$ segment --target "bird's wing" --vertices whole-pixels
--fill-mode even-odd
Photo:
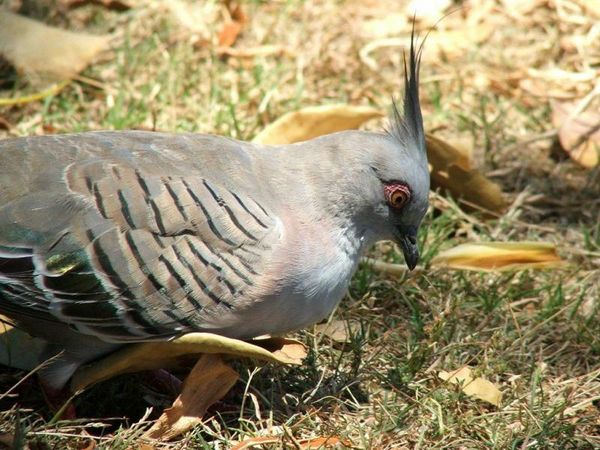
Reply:
[[[6,163],[0,171],[0,188],[8,194],[3,197],[0,190],[0,310],[15,318],[47,320],[64,323],[84,334],[90,334],[109,342],[143,341],[202,329],[205,323],[218,324],[220,315],[226,316],[233,309],[243,308],[261,277],[270,249],[279,239],[278,219],[260,202],[251,196],[216,181],[218,176],[185,175],[179,171],[157,175],[161,171],[140,169],[131,159],[88,157],[83,159],[65,155],[64,160],[45,166],[31,163],[31,155],[28,164]],[[31,183],[31,189],[19,189],[10,183]]]

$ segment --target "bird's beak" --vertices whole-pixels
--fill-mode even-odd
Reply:
[[[398,242],[403,252],[405,260],[409,270],[413,270],[416,266],[419,260],[419,250],[417,244],[416,236],[416,232],[412,233],[404,233],[400,234],[398,238]]]

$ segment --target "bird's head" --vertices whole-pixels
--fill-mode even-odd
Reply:
[[[428,208],[428,197],[430,181],[418,89],[418,75],[422,45],[416,50],[413,37],[404,75],[405,88],[402,113],[393,101],[389,127],[386,133],[347,131],[327,135],[292,146],[294,151],[282,152],[275,156],[290,158],[285,161],[289,170],[282,171],[280,166],[270,173],[277,178],[277,184],[287,188],[280,191],[286,203],[308,214],[311,222],[318,223],[322,218],[335,221],[337,230],[352,229],[363,238],[364,247],[378,240],[391,239],[397,241],[402,249],[408,267],[412,270],[418,262],[417,231]],[[274,160],[270,149],[270,162]]]
[[[372,166],[383,186],[385,204],[388,210],[387,217],[395,239],[402,249],[406,263],[411,270],[416,266],[419,258],[419,251],[416,238],[419,226],[428,208],[428,198],[430,182],[422,116],[419,99],[419,69],[422,47],[415,49],[413,31],[409,56],[408,67],[405,60],[405,89],[402,114],[400,114],[395,103],[392,104],[391,122],[388,135],[400,156],[395,158],[391,156],[386,163]],[[391,148],[388,152],[394,152]]]
[[[405,89],[402,114],[393,102],[389,129],[384,133],[375,133],[356,132],[351,139],[345,139],[344,152],[344,165],[346,172],[344,190],[346,206],[353,204],[355,222],[370,235],[370,240],[392,239],[398,242],[403,251],[407,266],[412,270],[417,264],[419,257],[419,250],[417,244],[417,232],[428,207],[428,197],[430,182],[422,117],[419,100],[418,85],[418,74],[422,46],[416,49],[412,38],[409,59],[405,66]]]

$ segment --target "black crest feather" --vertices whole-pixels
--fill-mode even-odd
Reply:
[[[419,98],[419,74],[420,64],[425,38],[417,47],[415,43],[415,29],[413,20],[413,27],[411,37],[408,64],[404,53],[404,75],[405,89],[402,114],[400,113],[396,102],[392,99],[392,114],[390,128],[388,132],[394,139],[398,140],[407,151],[415,153],[415,157],[421,160],[427,160],[425,144],[425,138],[423,126],[423,122]]]

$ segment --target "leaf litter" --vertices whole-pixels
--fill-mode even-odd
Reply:
[[[489,53],[489,49],[498,45],[498,28],[490,35],[483,32],[479,38],[469,40],[465,38],[467,31],[461,31],[460,24],[464,22],[460,14],[447,20],[454,26],[447,26],[449,31],[456,30],[456,35],[450,34],[450,47],[444,51],[437,43],[434,50],[427,54],[440,59],[431,63],[436,69],[430,78],[424,77],[424,88],[428,93],[433,83],[439,83],[444,92],[442,102],[446,109],[445,113],[451,116],[463,108],[471,107],[473,103],[482,93],[477,91],[474,87],[490,89],[494,92],[499,92],[516,102],[522,101],[524,105],[531,105],[551,97],[552,89],[558,94],[557,98],[560,102],[567,100],[577,102],[589,90],[595,74],[593,70],[586,74],[585,64],[577,66],[576,60],[586,58],[593,63],[594,51],[593,28],[586,29],[582,20],[583,14],[595,15],[595,8],[589,5],[594,2],[582,1],[565,1],[558,6],[549,4],[545,2],[524,2],[523,8],[530,13],[526,16],[519,16],[520,9],[515,9],[509,6],[502,7],[495,5],[499,10],[496,14],[478,22],[474,20],[470,23],[490,23],[496,26],[495,21],[499,21],[504,16],[511,18],[512,24],[519,21],[526,22],[528,27],[526,31],[535,30],[535,27],[547,19],[544,15],[549,12],[555,12],[560,21],[559,25],[568,31],[562,30],[564,36],[561,40],[560,44],[565,52],[563,60],[566,64],[560,68],[563,72],[552,71],[552,67],[542,66],[536,61],[536,57],[545,62],[552,59],[543,47],[543,42],[537,47],[535,42],[522,46],[527,52],[523,59],[516,56],[509,60],[518,62],[518,66],[529,66],[536,67],[537,72],[533,70],[518,72],[511,72],[512,75],[498,77],[492,74],[494,64],[499,64],[494,59],[494,55]],[[536,143],[519,149],[518,168],[511,171],[513,162],[506,160],[504,155],[496,153],[499,149],[492,146],[486,149],[486,165],[491,163],[501,168],[495,172],[503,171],[500,175],[496,175],[494,179],[500,181],[504,189],[508,191],[508,200],[510,201],[515,190],[519,191],[520,174],[523,167],[527,167],[528,157],[533,162],[532,167],[542,172],[546,170],[539,157],[546,149],[544,142]],[[382,81],[382,77],[392,68],[396,74],[398,67],[394,65],[393,60],[386,57],[388,48],[378,47],[368,55],[375,63],[378,73],[373,73],[369,76],[377,83]],[[508,110],[505,124],[507,137],[525,141],[528,135],[522,132],[531,132],[531,125],[521,125],[518,119],[511,123],[515,118],[514,110]],[[369,78],[363,82],[365,86],[361,86],[355,90],[350,90],[345,86],[339,86],[337,78],[341,72],[333,72],[333,77],[336,81],[336,88],[345,89],[343,98],[345,94],[354,101],[361,98],[359,93],[366,92],[373,96],[373,83]],[[466,54],[478,45],[486,52],[486,65],[476,66],[476,70],[482,69],[477,76],[473,76],[474,68]],[[252,23],[242,37],[239,33],[235,39],[236,45],[239,39],[249,46],[245,47],[240,46],[239,50],[258,48],[267,41],[254,40],[252,35],[255,29],[256,23]],[[536,213],[536,209],[540,207],[526,197],[522,207],[518,212],[522,215],[520,219],[532,221]],[[453,166],[465,170],[473,170],[474,166],[469,155],[450,159]],[[433,106],[425,100],[424,107],[429,124],[434,124],[430,129],[435,128],[439,123]],[[306,92],[305,103],[320,104],[324,96],[319,90]],[[272,47],[283,48],[294,48],[294,53],[299,53],[305,56],[306,52],[301,46],[283,40]],[[453,92],[460,91],[461,95],[460,101],[449,100]],[[406,37],[408,21],[406,17],[404,23],[398,26],[397,30],[403,30]],[[277,52],[269,50],[258,57],[272,58]],[[536,91],[526,89],[527,85],[526,81],[534,81]],[[451,139],[443,138],[436,132],[434,136],[446,143],[456,142]],[[385,442],[386,432],[375,437],[376,442]],[[308,77],[308,83],[316,84],[311,78],[310,70],[301,75]],[[406,442],[411,442],[410,432],[399,438]],[[566,167],[564,163],[559,167],[552,166],[552,173],[555,177],[557,169]],[[358,70],[352,61],[348,60],[349,66],[348,70]],[[467,5],[470,9],[469,14],[483,8]],[[394,44],[390,49],[397,54],[398,45]],[[509,36],[518,44],[519,35]],[[208,38],[214,40],[217,35],[212,31]],[[589,268],[589,259],[582,258],[581,260]],[[333,47],[324,49],[326,55],[332,51]],[[573,73],[566,79],[562,77],[568,72]],[[440,30],[440,38],[444,38],[444,30]],[[593,395],[585,398],[584,402],[594,398]],[[511,409],[505,409],[502,413],[509,414]],[[531,35],[524,33],[526,39],[531,39]],[[226,51],[235,52],[238,48],[233,48]],[[474,82],[478,80],[484,80],[480,85]],[[445,58],[449,58],[451,64],[447,64]],[[248,113],[252,114],[252,102]],[[478,141],[475,145],[482,146],[482,142]],[[385,35],[381,37],[394,37],[394,35]],[[444,177],[446,171],[440,169]],[[481,2],[488,5],[493,2]],[[534,185],[534,191],[540,185]],[[459,240],[465,235],[458,235]],[[210,26],[214,26],[215,22],[211,22]],[[525,409],[532,406],[524,405]],[[514,45],[516,53],[518,46]],[[456,39],[462,35],[463,39]],[[364,46],[369,43],[363,41]],[[494,225],[480,225],[489,227]],[[519,225],[514,222],[515,228]],[[415,438],[412,443],[418,442]],[[250,57],[255,56],[250,52]],[[556,387],[556,392],[561,391]],[[502,104],[496,105],[501,108]],[[558,179],[554,178],[553,183]]]

